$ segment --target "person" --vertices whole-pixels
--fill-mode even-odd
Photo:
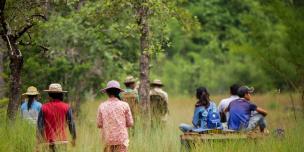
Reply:
[[[238,95],[240,98],[235,100],[231,102],[227,108],[226,107],[225,112],[229,112],[228,127],[229,129],[239,131],[250,131],[254,129],[258,126],[259,126],[261,132],[267,131],[266,130],[266,124],[265,117],[267,114],[266,110],[256,106],[255,104],[250,101],[251,99],[251,94],[253,93],[254,89],[247,86],[243,86],[238,89]]]
[[[139,98],[137,90],[135,90],[136,84],[136,79],[132,76],[128,76],[125,81],[124,83],[126,87],[126,89],[120,95],[123,101],[127,102],[129,105],[131,109],[132,115],[134,117],[136,112],[137,114],[139,110]]]
[[[124,83],[126,87],[127,88],[123,91],[126,92],[130,92],[135,93],[138,97],[138,93],[136,89],[135,90],[136,86],[136,79],[132,76],[127,76],[124,82]]]
[[[42,104],[37,100],[37,95],[39,95],[39,93],[36,87],[32,86],[30,86],[29,88],[28,86],[27,92],[22,94],[22,95],[27,97],[27,101],[24,101],[21,106],[21,114],[22,118],[23,118],[30,121],[31,123],[35,124],[37,123],[38,115],[41,109]]]
[[[239,97],[237,94],[238,88],[241,87],[237,84],[234,84],[230,86],[230,95],[232,95],[228,98],[224,98],[226,99],[221,100],[218,106],[218,110],[221,117],[221,121],[224,128],[226,129],[228,128],[227,124],[229,117],[229,112],[225,113],[224,110],[229,106],[230,102],[232,102],[234,100],[238,99]]]
[[[217,110],[216,104],[212,101],[210,100],[209,96],[210,96],[206,88],[204,87],[200,87],[196,89],[196,97],[198,100],[196,104],[195,103],[195,108],[192,122],[193,126],[186,124],[182,123],[179,127],[182,132],[200,132],[205,130],[214,129],[221,129],[220,117]],[[211,116],[217,116],[215,119],[210,117]],[[211,119],[216,120],[218,120],[214,122],[213,123]]]
[[[152,125],[159,124],[161,125],[167,121],[168,117],[169,110],[168,107],[168,94],[162,89],[164,86],[164,85],[161,80],[157,79],[155,79],[151,84],[150,82],[151,89],[149,94],[151,111],[152,119]]]
[[[107,83],[107,87],[100,91],[108,95],[108,100],[100,104],[98,109],[97,116],[97,127],[101,129],[101,135],[106,144],[104,152],[127,152],[129,143],[128,128],[133,127],[133,120],[130,108],[128,103],[121,101],[119,94],[124,91],[120,87],[119,81],[112,80]]]
[[[53,152],[59,150],[59,151],[66,150],[68,141],[67,140],[66,131],[65,133],[66,124],[68,125],[70,133],[72,137],[72,145],[75,146],[76,134],[76,130],[71,107],[66,103],[63,102],[63,95],[68,91],[63,91],[62,87],[59,83],[54,83],[49,85],[49,89],[43,91],[47,92],[50,98],[50,101],[42,105],[42,107],[38,117],[38,129],[45,142],[49,145],[49,150]]]

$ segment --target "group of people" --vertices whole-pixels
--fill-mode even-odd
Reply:
[[[66,134],[65,127],[68,126],[72,139],[71,143],[74,147],[76,138],[76,129],[73,117],[72,109],[68,104],[64,102],[64,93],[68,92],[63,90],[61,85],[57,83],[49,84],[49,89],[45,90],[48,94],[50,100],[43,104],[39,103],[37,96],[40,94],[36,87],[32,86],[28,88],[26,93],[22,94],[27,97],[27,101],[23,102],[20,109],[22,117],[37,125],[38,135],[38,140],[45,142],[49,145],[49,151],[65,150],[68,142]],[[119,82],[114,80],[108,82],[106,87],[100,90],[103,93],[107,94],[108,98],[105,102],[102,102],[98,108],[97,115],[97,127],[101,129],[101,136],[106,145],[104,151],[107,152],[112,152],[116,151],[123,152],[127,151],[129,141],[128,128],[132,127],[134,123],[133,116],[137,114],[140,101],[138,94],[136,83],[136,79],[129,75],[124,82],[126,89],[121,89]],[[168,114],[168,94],[162,90],[163,84],[160,80],[154,80],[151,84],[150,97],[157,95],[164,104],[165,106],[163,110],[158,118],[165,122]]]
[[[253,89],[246,86],[240,86],[235,84],[230,87],[231,96],[221,101],[218,107],[210,98],[209,93],[205,87],[201,87],[197,88],[196,93],[197,103],[196,101],[192,123],[194,125],[181,124],[179,128],[184,132],[200,132],[212,129],[219,129],[239,131],[251,131],[259,126],[261,132],[265,132],[266,125],[265,118],[267,112],[263,109],[255,105],[251,100]],[[133,117],[137,117],[140,103],[140,98],[137,90],[136,79],[129,75],[124,82],[126,89],[122,89],[118,81],[113,80],[108,82],[106,87],[99,91],[108,95],[108,99],[99,105],[97,113],[97,127],[101,129],[101,136],[106,145],[104,151],[107,152],[126,152],[128,148],[129,142],[128,128],[132,127],[134,123]],[[22,95],[27,96],[27,101],[21,105],[21,113],[22,117],[37,125],[38,137],[43,141],[48,143],[50,151],[55,151],[58,149],[65,149],[68,142],[65,130],[65,127],[68,126],[72,139],[72,145],[75,145],[76,135],[76,129],[73,117],[72,109],[68,104],[64,102],[64,93],[68,92],[63,90],[61,85],[57,83],[49,84],[49,89],[45,90],[48,94],[50,100],[42,105],[37,99],[39,92],[35,87],[32,86],[27,89],[27,92]],[[161,88],[165,85],[159,80],[155,80],[151,83],[150,98],[151,114],[156,120],[151,122],[161,124],[166,121],[169,112],[168,105],[168,94]]]
[[[253,94],[254,89],[247,86],[240,86],[235,84],[230,87],[230,91],[231,97],[221,100],[217,108],[216,105],[213,101],[210,100],[208,91],[205,87],[201,87],[196,90],[197,103],[195,104],[195,108],[192,123],[194,125],[182,124],[179,127],[182,132],[200,132],[212,129],[220,129],[234,131],[251,131],[259,127],[260,131],[264,133],[267,133],[265,117],[267,114],[266,110],[256,106],[251,100],[252,92]]]
[[[62,150],[66,150],[66,145],[68,142],[66,133],[65,129],[67,124],[69,130],[72,137],[72,141],[71,142],[73,146],[75,145],[76,135],[76,129],[73,117],[72,109],[68,104],[64,102],[64,93],[68,92],[63,90],[61,85],[57,83],[52,83],[54,84],[50,84],[48,89],[43,91],[48,93],[49,101],[42,105],[38,100],[37,102],[37,96],[40,94],[36,87],[32,86],[28,88],[26,93],[22,94],[27,97],[27,101],[23,102],[21,106],[21,116],[26,119],[30,122],[37,125],[37,138],[39,142],[45,142],[49,147],[50,151],[54,152],[58,149]]]

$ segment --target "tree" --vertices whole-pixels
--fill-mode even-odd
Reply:
[[[18,107],[20,96],[21,75],[23,64],[23,56],[19,46],[22,42],[21,40],[22,36],[26,34],[34,25],[36,19],[47,19],[43,15],[34,13],[32,13],[28,16],[26,20],[20,21],[19,19],[19,23],[25,23],[20,27],[14,23],[10,24],[8,18],[9,16],[11,20],[14,17],[20,19],[18,17],[10,15],[12,10],[8,10],[8,8],[15,8],[6,6],[7,2],[6,0],[0,0],[0,22],[1,26],[0,33],[1,37],[6,44],[8,50],[8,54],[10,62],[9,69],[10,67],[10,78],[9,87],[10,85],[9,94],[9,102],[7,110],[7,115],[10,120],[12,120],[15,118]],[[21,6],[14,6],[18,9]],[[18,10],[13,9],[14,12]],[[23,6],[27,8],[27,5]],[[13,21],[17,21],[14,18]],[[20,30],[14,30],[18,28]],[[11,27],[14,26],[14,28]]]
[[[150,88],[149,81],[149,66],[150,62],[149,43],[149,16],[149,7],[145,4],[148,2],[144,0],[144,1],[139,3],[136,9],[137,14],[138,18],[139,31],[140,35],[140,50],[141,54],[140,59],[140,80],[139,93],[141,101],[143,108],[143,112],[145,113],[149,113],[149,92]]]
[[[5,90],[4,87],[5,89],[5,84],[3,76],[4,72],[3,74],[3,61],[4,55],[2,49],[0,52],[0,99],[4,97],[5,91]]]

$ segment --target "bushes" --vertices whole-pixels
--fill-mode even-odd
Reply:
[[[191,53],[191,59],[185,57],[175,56],[170,60],[165,61],[161,63],[164,66],[154,66],[157,68],[153,68],[152,77],[157,77],[163,80],[166,86],[166,90],[167,90],[175,94],[177,93],[181,94],[188,93],[192,94],[198,86],[206,86],[211,92],[218,93],[223,93],[229,91],[229,86],[235,83],[250,85],[255,87],[257,91],[262,92],[267,90],[273,87],[270,79],[259,67],[251,58],[245,56],[239,55],[240,56],[232,55],[227,55],[225,63],[220,64],[211,59],[207,57],[203,58],[201,54],[195,53]]]

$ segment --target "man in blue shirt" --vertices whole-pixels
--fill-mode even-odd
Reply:
[[[259,126],[261,132],[264,132],[265,127],[266,129],[266,124],[265,117],[267,113],[264,109],[257,107],[254,103],[250,102],[251,96],[252,91],[253,93],[253,88],[250,88],[246,86],[243,86],[238,89],[238,95],[240,98],[233,101],[229,104],[229,105],[225,110],[225,112],[229,112],[230,116],[229,117],[228,124],[228,128],[234,130],[241,131],[239,130],[246,131],[250,131],[254,129],[258,126]]]

